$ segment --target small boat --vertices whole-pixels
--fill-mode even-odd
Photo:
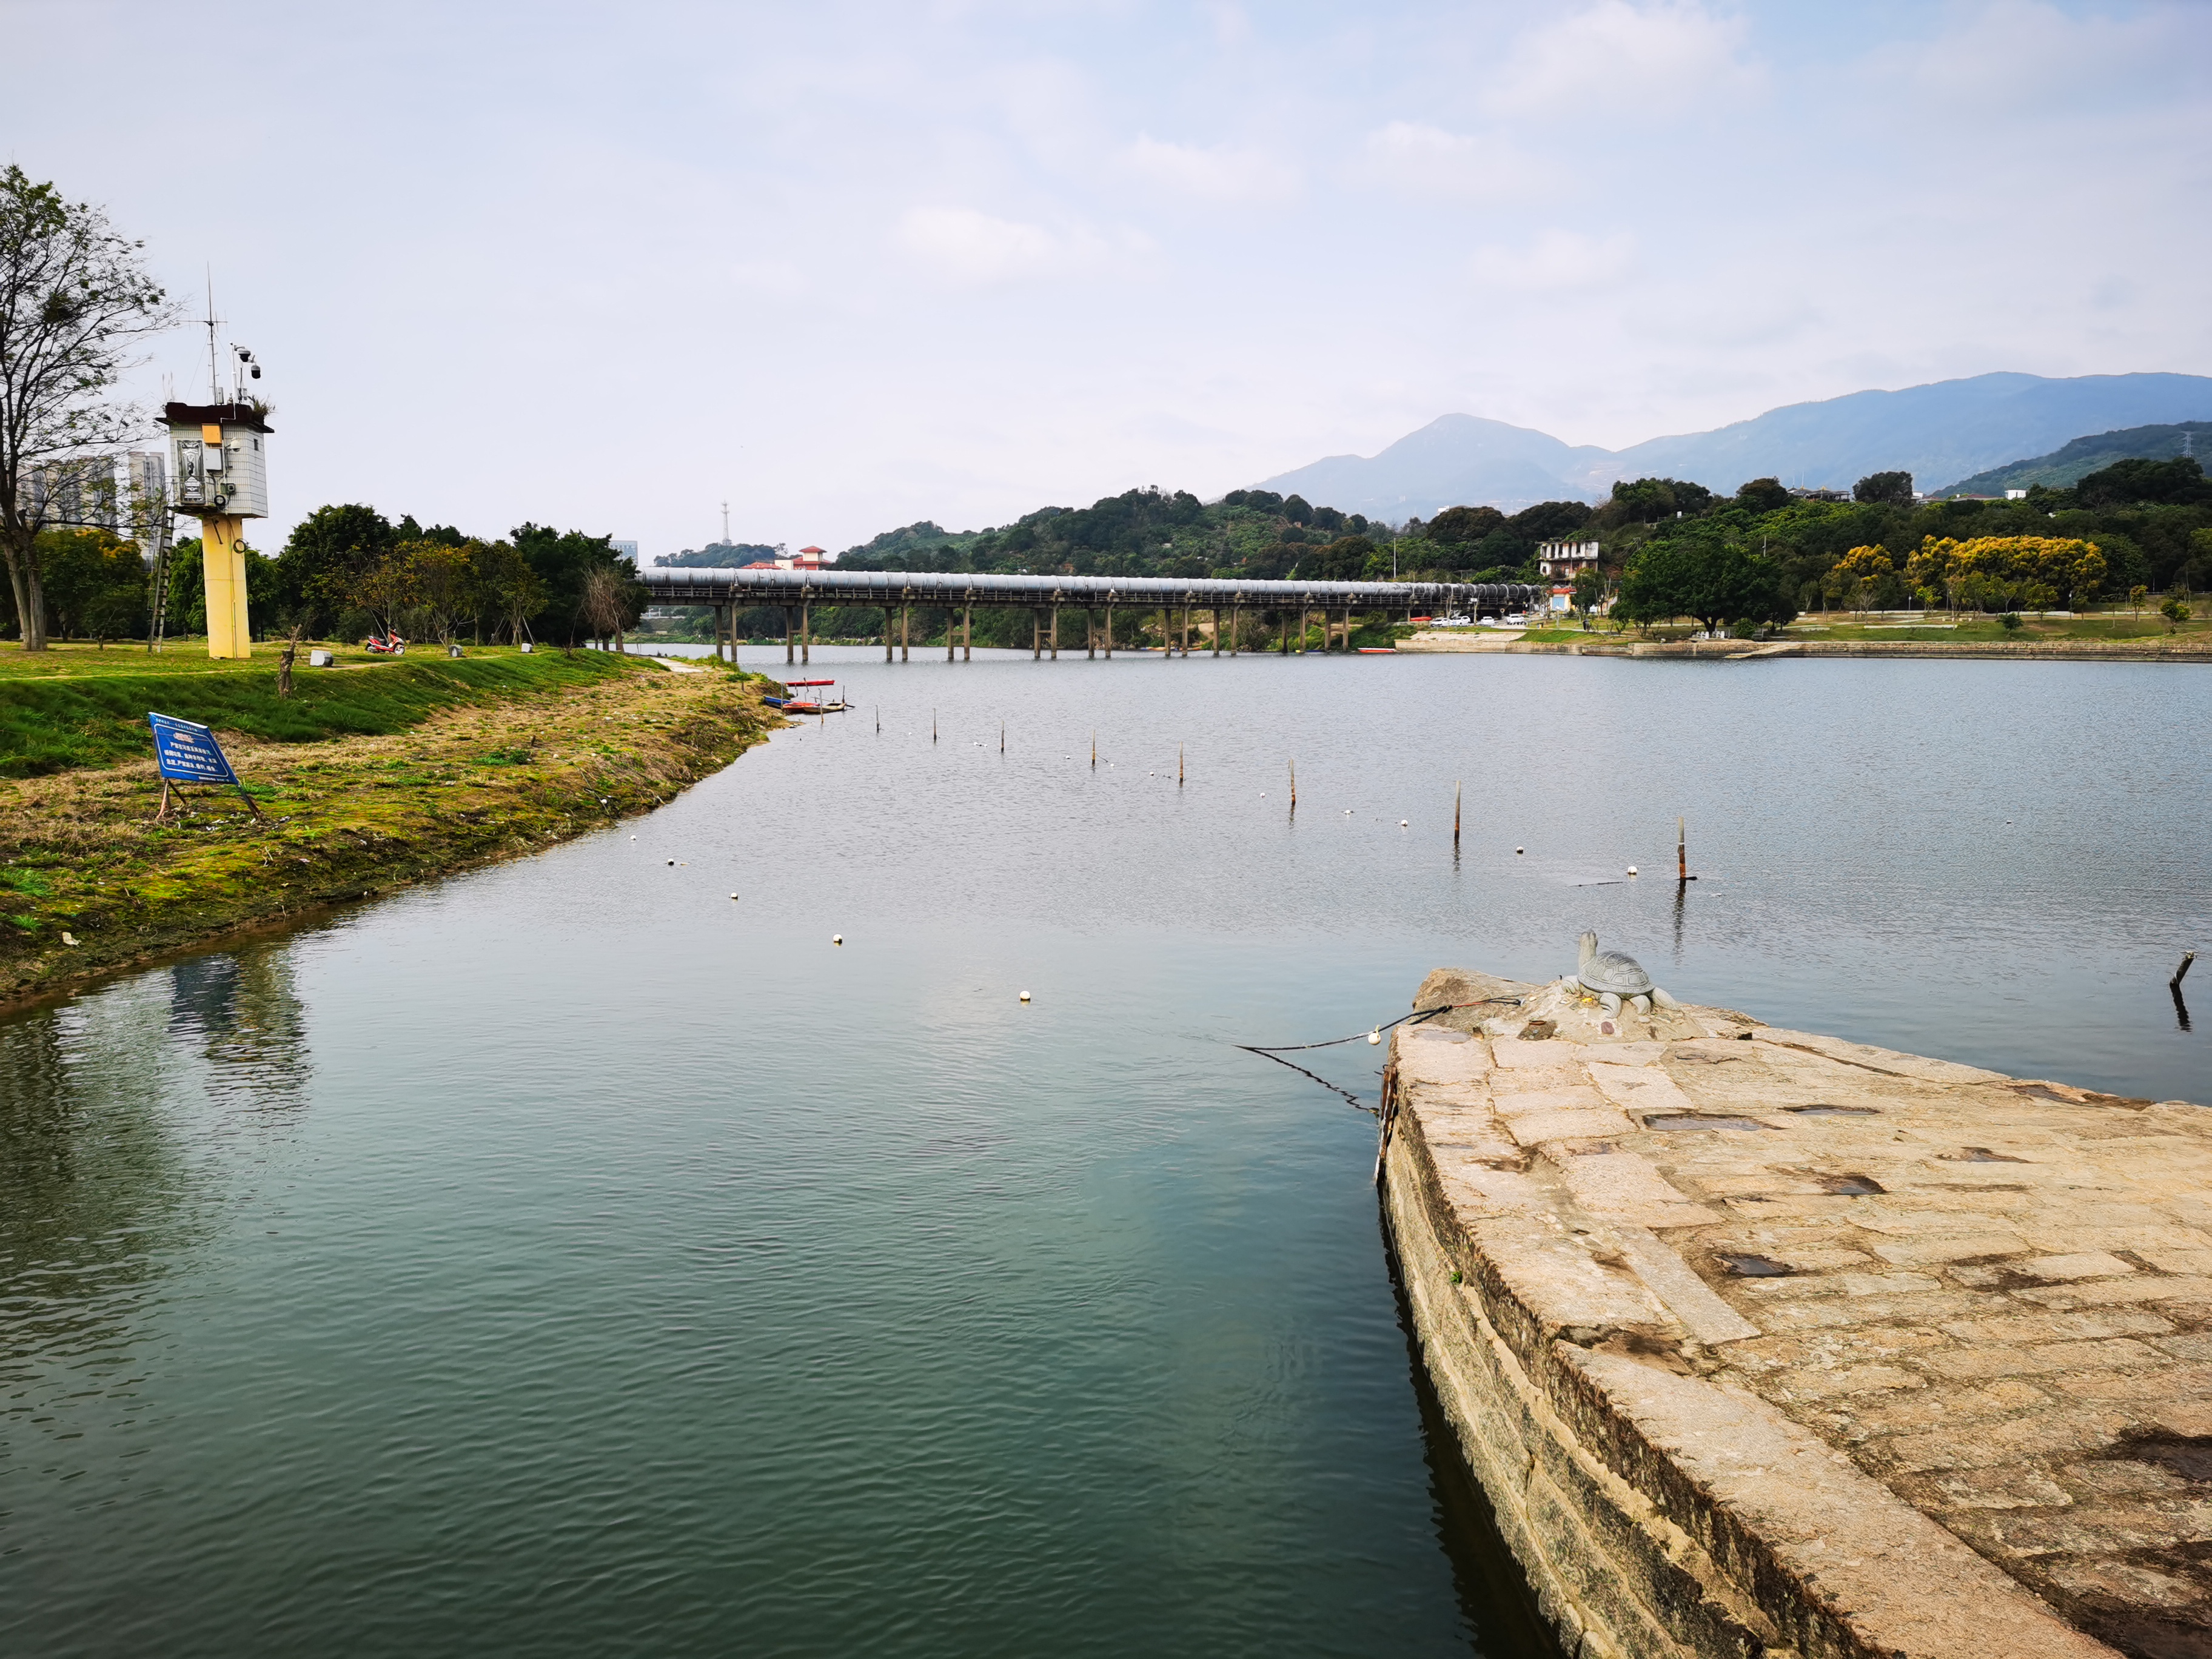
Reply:
[[[763,701],[769,706],[790,714],[822,714],[831,712],[847,712],[848,705],[842,700],[831,696],[817,699],[765,697]],[[834,687],[836,683],[834,679],[794,679],[784,682],[786,688]]]
[[[1396,654],[1395,647],[1358,647],[1358,654]]]

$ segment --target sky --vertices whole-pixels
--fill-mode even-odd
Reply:
[[[355,501],[492,537],[528,520],[637,540],[647,556],[733,537],[839,550],[918,519],[970,529],[1144,485],[1212,495],[1332,453],[1370,453],[1445,412],[1474,413],[1611,447],[1745,418],[1779,404],[1991,371],[2212,373],[2212,4],[1887,3],[1146,3],[1145,0],[916,0],[912,3],[170,5],[1,0],[11,64],[0,143],[26,172],[104,207],[195,315],[210,270],[224,337],[255,351],[273,404],[268,549],[316,505]],[[205,330],[179,329],[125,388],[144,401],[206,395]]]

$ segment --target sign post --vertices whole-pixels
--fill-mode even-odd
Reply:
[[[148,717],[156,750],[157,769],[163,781],[162,799],[155,821],[165,820],[168,811],[172,783],[196,782],[236,787],[254,816],[259,817],[258,805],[238,778],[209,726],[149,711]]]

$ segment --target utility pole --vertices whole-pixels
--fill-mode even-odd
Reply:
[[[727,545],[730,542],[729,503],[725,500],[721,504],[723,521],[723,544]]]

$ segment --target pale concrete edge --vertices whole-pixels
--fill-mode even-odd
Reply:
[[[1995,1566],[1763,1401],[1632,1351],[1586,1350],[1564,1339],[1514,1283],[1510,1271],[1461,1224],[1413,1114],[1401,1115],[1386,1159],[1386,1212],[1424,1358],[1469,1462],[1547,1621],[1575,1656],[1749,1654],[1969,1656],[2110,1656],[2114,1650],[2081,1632]],[[1395,1090],[1395,1046],[1384,1098]]]

